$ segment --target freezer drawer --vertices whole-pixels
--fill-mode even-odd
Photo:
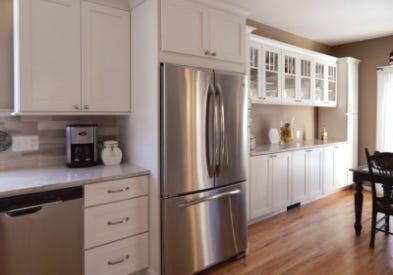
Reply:
[[[206,268],[221,261],[232,257],[246,250],[247,244],[247,231],[245,206],[245,182],[211,191],[161,200],[162,208],[163,225],[162,234],[162,270],[163,274],[177,275],[178,274],[191,274]]]

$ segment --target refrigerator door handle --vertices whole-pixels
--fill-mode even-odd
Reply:
[[[217,110],[218,108],[219,113],[217,114],[218,118],[218,129],[219,127],[218,134],[218,144],[217,148],[218,152],[218,156],[216,160],[216,171],[218,175],[219,173],[221,164],[224,157],[224,153],[225,147],[224,148],[225,136],[225,118],[224,109],[223,96],[222,89],[220,84],[216,84],[216,104],[218,104]]]
[[[179,204],[178,207],[182,208],[192,206],[200,203],[209,201],[225,197],[236,195],[241,193],[241,190],[239,189],[236,189],[229,191],[213,195],[205,197],[200,198]]]
[[[216,128],[214,119],[216,111],[215,110],[214,96],[215,94],[214,88],[212,84],[209,84],[207,96],[206,115],[206,149],[207,167],[208,173],[210,178],[213,178],[215,174],[215,145],[214,147],[215,141],[215,136]]]

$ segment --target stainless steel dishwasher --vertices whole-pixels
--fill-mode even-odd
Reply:
[[[82,187],[74,187],[64,189],[4,198],[0,198],[0,275],[77,275],[83,273],[82,260],[82,203],[83,191]]]

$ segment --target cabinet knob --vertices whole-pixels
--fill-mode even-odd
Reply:
[[[207,50],[203,53],[206,55],[210,55],[210,51],[208,50]]]
[[[89,105],[84,105],[84,109],[87,110],[89,109]]]
[[[216,52],[212,52],[211,55],[212,56],[216,56]]]
[[[76,104],[74,106],[73,104],[73,108],[76,110],[79,110],[79,106],[80,105]]]

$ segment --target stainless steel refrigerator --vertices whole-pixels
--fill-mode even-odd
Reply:
[[[247,247],[247,229],[245,199],[245,192],[247,143],[247,90],[246,79],[244,75],[170,64],[161,64],[161,218],[162,274],[190,274],[200,271],[229,258],[243,256]]]

